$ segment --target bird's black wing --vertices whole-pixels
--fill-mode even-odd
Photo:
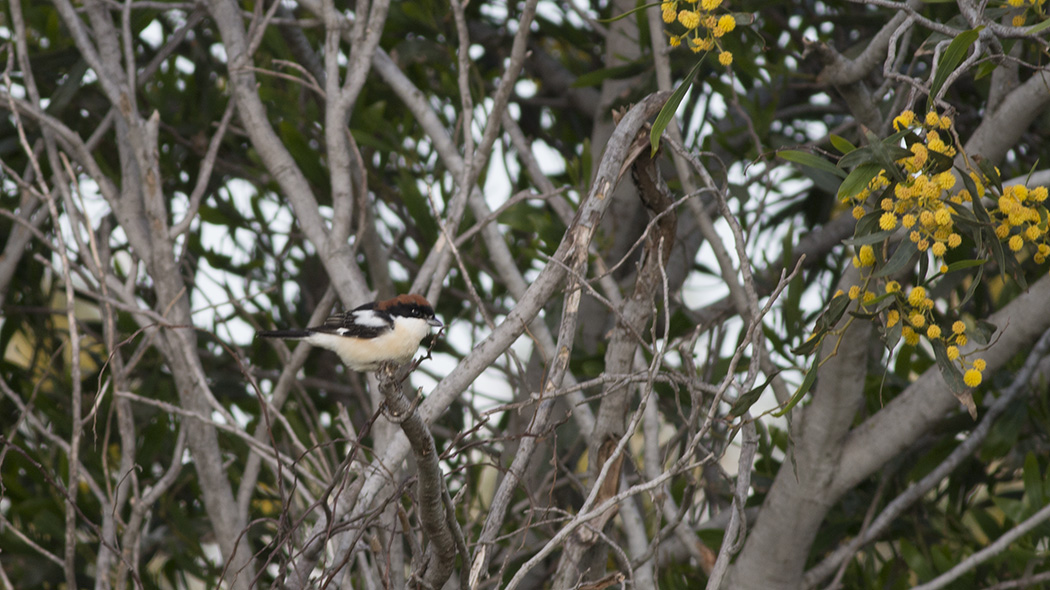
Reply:
[[[367,304],[347,312],[337,313],[329,316],[323,325],[309,328],[310,331],[335,334],[341,336],[361,338],[375,338],[392,329],[394,324],[388,314],[374,311],[371,304]]]

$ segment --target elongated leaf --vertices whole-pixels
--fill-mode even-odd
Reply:
[[[777,153],[782,158],[788,161],[830,173],[843,178],[847,176],[846,172],[823,158],[811,153],[797,150],[783,150]]]
[[[826,311],[821,316],[817,321],[817,325],[818,329],[830,329],[841,319],[851,300],[845,295],[838,295],[831,300]]]
[[[980,170],[987,178],[991,184],[1001,195],[1003,188],[1002,181],[999,173],[994,164],[990,161],[984,158],[978,158],[974,158]]]
[[[848,239],[843,242],[848,245],[855,246],[869,245],[881,242],[895,233],[895,230],[880,230],[867,235],[863,235]]]
[[[1045,505],[1045,497],[1046,491],[1043,487],[1043,478],[1041,474],[1038,460],[1034,453],[1030,452],[1025,457],[1023,472],[1024,489],[1026,498],[1029,503],[1029,508],[1033,511]]]
[[[997,329],[996,325],[985,320],[980,320],[976,322],[974,330],[968,332],[975,343],[981,346],[987,346]]]
[[[970,48],[977,39],[983,26],[960,33],[951,43],[940,57],[928,97],[928,109],[934,109],[934,98],[938,96],[941,89],[951,73],[956,69],[966,56]]]
[[[902,242],[894,253],[884,266],[871,276],[876,279],[894,274],[906,268],[911,262],[912,257],[919,251],[916,244],[908,240]]]
[[[750,409],[753,404],[757,402],[763,392],[780,371],[778,371],[769,377],[765,382],[742,395],[736,400],[730,410],[729,415],[734,418],[741,416]]]
[[[858,166],[847,176],[840,186],[837,195],[840,200],[847,197],[851,197],[865,189],[873,178],[875,178],[882,169],[881,165],[874,163],[866,163]]]
[[[1050,18],[1049,18],[1037,24],[1033,25],[1024,32],[1028,35],[1034,35],[1050,27]]]
[[[857,149],[853,144],[846,139],[835,134],[830,134],[829,138],[832,145],[834,147],[842,153],[847,154]]]
[[[946,383],[954,393],[960,393],[967,389],[961,373],[957,365],[948,358],[946,346],[941,340],[933,340],[932,345],[935,355],[936,362],[939,370]]]
[[[976,274],[971,281],[966,293],[958,306],[959,308],[963,308],[970,300],[974,295],[978,286],[982,284],[982,282],[985,266],[979,266]]]
[[[957,261],[948,265],[947,273],[949,273],[985,264],[988,261],[985,259],[969,259],[967,260]]]
[[[991,219],[981,200],[981,198],[978,193],[976,184],[966,171],[958,170],[960,176],[966,189],[970,193],[973,206],[973,211],[978,221],[984,224],[990,223]]]
[[[813,353],[819,345],[827,331],[826,329],[822,330],[819,330],[802,344],[790,350],[792,354],[798,356],[807,356]]]
[[[870,147],[862,147],[854,150],[839,159],[838,166],[844,169],[849,169],[866,163],[870,163],[874,161],[874,156]]]
[[[814,359],[802,382],[799,387],[782,409],[773,413],[773,416],[779,417],[783,416],[799,403],[803,397],[809,390],[815,381],[819,365],[819,359]]]
[[[887,348],[887,350],[893,350],[902,337],[903,323],[902,321],[898,321],[895,325],[887,329],[886,328],[884,341]]]
[[[651,148],[651,155],[655,155],[659,145],[659,140],[663,132],[674,116],[680,103],[683,99],[700,69],[703,62],[707,54],[705,52],[684,79],[680,85],[674,91],[655,119],[650,134]]]

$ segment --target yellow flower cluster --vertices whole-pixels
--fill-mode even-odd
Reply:
[[[879,203],[871,204],[867,202],[872,194],[888,186],[891,182],[883,169],[864,190],[845,199],[853,205],[853,216],[858,219],[876,206],[883,211],[879,219],[879,227],[884,230],[894,229],[899,225],[907,230],[909,238],[920,251],[929,251],[942,260],[946,252],[962,245],[962,237],[955,229],[956,207],[971,202],[974,197],[967,189],[956,190],[956,177],[953,171],[935,163],[933,155],[943,160],[956,157],[956,150],[940,133],[951,129],[951,118],[930,111],[921,120],[911,111],[905,111],[893,120],[894,129],[900,131],[913,128],[922,134],[923,142],[916,141],[908,148],[910,155],[897,161],[906,179],[893,185],[893,196],[884,194]],[[1048,194],[1046,187],[1028,188],[1022,185],[1004,187],[995,207],[989,209],[996,236],[1017,253],[1029,242],[1035,246],[1034,261],[1040,265],[1050,257],[1050,242],[1047,235],[1046,209],[1043,204]],[[969,175],[980,198],[987,198],[989,179],[974,170]]]
[[[981,223],[1014,252],[1020,252],[1028,243],[1033,245],[1033,261],[1040,265],[1050,258],[1050,240],[1048,236],[1047,187],[1030,188],[1021,185],[1005,186],[998,197],[990,187],[1000,185],[981,172],[968,172],[975,195],[965,188],[959,188],[950,164],[958,152],[951,144],[952,119],[932,111],[919,118],[913,111],[905,111],[892,121],[896,132],[911,131],[907,155],[895,161],[899,168],[890,176],[884,168],[859,194],[844,196],[844,202],[852,205],[853,216],[858,219],[878,211],[878,227],[887,231],[902,227],[918,251],[932,253],[941,263],[939,269],[943,274],[949,270],[943,258],[947,252],[961,246],[963,239],[956,227],[956,221],[964,217],[972,224],[976,218],[969,208],[974,199],[995,200],[995,206],[985,208],[987,215]],[[885,295],[876,295],[871,289],[879,290],[873,283],[873,270],[864,275],[864,283],[851,289],[848,297],[859,302],[859,312],[875,314],[882,318],[886,330],[897,329],[906,344],[914,346],[924,337],[933,344],[944,345],[949,360],[958,364],[963,372],[963,381],[967,387],[977,387],[982,381],[985,364],[982,359],[967,360],[960,350],[967,342],[966,326],[961,320],[942,327],[934,315],[934,303],[923,286],[915,286],[905,298],[898,283],[891,280],[884,284]],[[877,263],[875,245],[861,245],[853,257],[853,266],[862,269],[873,269]],[[1028,0],[1008,0],[1020,6]]]
[[[1005,7],[1019,10],[1012,10],[1011,25],[1015,27],[1020,27],[1025,26],[1027,19],[1027,15],[1030,11],[1038,21],[1042,21],[1046,15],[1044,11],[1043,6],[1046,0],[1006,0]]]
[[[963,380],[967,387],[977,387],[982,381],[986,362],[981,359],[968,360],[959,349],[968,343],[965,323],[958,319],[949,326],[939,324],[934,314],[935,303],[923,286],[915,286],[904,296],[899,283],[894,280],[887,281],[884,287],[886,295],[880,297],[869,289],[872,280],[869,275],[862,286],[855,285],[851,287],[848,295],[851,300],[858,301],[859,313],[879,314],[887,331],[898,329],[905,345],[917,346],[924,335],[930,343],[938,343],[944,346],[949,361],[957,363],[964,372]],[[853,260],[854,265],[862,268],[872,266],[874,254],[870,246],[862,246]],[[890,296],[892,301],[888,307],[879,303]]]
[[[679,47],[684,41],[690,50],[696,53],[718,49],[718,62],[727,67],[733,62],[733,54],[723,49],[721,39],[725,34],[735,30],[737,20],[730,14],[716,15],[715,11],[721,7],[723,0],[672,0],[661,3],[662,20],[669,25],[678,22],[686,31],[680,34],[670,34],[669,43],[672,47]]]

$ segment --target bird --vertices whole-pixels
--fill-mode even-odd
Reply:
[[[301,329],[257,331],[257,337],[299,340],[336,352],[347,367],[356,372],[375,372],[385,363],[404,364],[412,360],[422,340],[435,327],[440,328],[444,325],[436,318],[433,307],[423,296],[416,294],[402,294],[390,299],[367,303],[351,310],[330,315],[323,325]]]

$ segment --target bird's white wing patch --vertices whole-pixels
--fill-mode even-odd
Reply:
[[[374,328],[380,328],[389,327],[389,322],[385,318],[381,317],[370,310],[353,311],[352,314],[354,323],[362,326]]]

